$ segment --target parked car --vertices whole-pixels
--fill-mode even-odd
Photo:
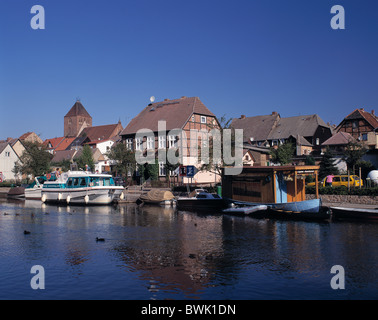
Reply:
[[[337,187],[341,186],[348,187],[348,175],[335,175],[332,181],[332,185],[333,187]],[[350,186],[355,187],[363,186],[363,181],[359,179],[359,177],[355,175],[349,175],[349,182]],[[324,180],[319,181],[319,186],[326,186],[326,178],[322,179]],[[309,186],[314,186],[316,182],[312,182],[307,184]]]

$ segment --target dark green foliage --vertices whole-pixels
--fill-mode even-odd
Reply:
[[[86,166],[87,164],[91,171],[94,171],[95,167],[94,161],[92,153],[92,150],[89,145],[85,145],[82,150],[82,154],[80,156],[76,161],[78,168],[81,169],[86,170]]]
[[[354,172],[356,164],[368,150],[367,149],[364,145],[358,142],[349,142],[346,147],[343,153],[343,160],[345,160],[347,164],[348,169],[354,174],[356,174],[356,172]]]
[[[20,158],[20,162],[16,163],[13,169],[14,174],[26,174],[26,175],[30,174],[34,176],[39,176],[44,174],[50,172],[50,163],[52,156],[46,149],[42,144],[35,142],[34,143],[25,141],[23,143],[25,147],[25,151]]]
[[[270,153],[272,162],[283,165],[286,165],[291,163],[295,152],[295,147],[291,142],[280,145],[278,148],[271,148],[271,149]]]
[[[135,153],[130,150],[122,143],[117,143],[119,144],[114,145],[107,154],[108,158],[116,161],[116,163],[114,167],[114,169],[117,173],[117,175],[122,176],[127,176],[129,172],[131,175],[135,172],[136,168]]]
[[[319,180],[321,180],[328,175],[332,174],[335,175],[339,174],[339,172],[338,168],[334,165],[335,160],[333,158],[333,154],[328,148],[324,154],[323,153],[322,159],[320,163],[319,176]]]

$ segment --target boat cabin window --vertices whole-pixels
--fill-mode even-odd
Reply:
[[[67,184],[68,187],[72,187],[73,182],[72,178],[69,178]]]
[[[214,198],[219,198],[220,200],[220,196],[217,194],[212,194]]]
[[[204,199],[202,198],[207,198],[207,194],[199,194],[198,193],[197,198]]]
[[[80,182],[80,186],[83,187],[85,187],[87,185],[86,180],[85,178],[81,178]]]
[[[79,178],[74,178],[73,185],[75,187],[79,186]]]
[[[89,182],[90,181],[89,185],[92,186],[98,186],[100,185],[99,182],[100,179],[96,177],[90,177],[90,178]]]

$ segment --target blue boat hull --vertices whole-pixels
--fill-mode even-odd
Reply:
[[[246,205],[251,206],[256,205],[266,205],[269,209],[260,213],[260,215],[268,216],[272,216],[286,218],[296,218],[303,219],[301,218],[320,219],[328,219],[330,216],[329,212],[323,208],[321,204],[321,199],[314,199],[310,200],[296,202],[278,203],[255,203],[239,201],[229,200],[230,201],[237,205]]]

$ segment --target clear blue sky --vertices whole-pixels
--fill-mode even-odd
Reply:
[[[19,136],[28,131],[34,131],[44,139],[63,135],[63,117],[79,97],[93,119],[93,125],[116,123],[120,118],[124,126],[148,104],[150,96],[155,96],[157,101],[185,96],[198,96],[212,112],[219,116],[238,117],[242,114],[249,116],[268,114],[277,110],[283,117],[317,113],[326,122],[337,124],[355,108],[362,107],[369,111],[378,108],[378,2],[374,0],[228,0],[132,0],[85,1],[77,0],[1,0],[0,17],[0,108],[1,112],[0,139]],[[30,27],[31,7],[38,4],[44,6],[46,15],[46,30],[34,30]],[[330,28],[331,7],[338,4],[345,6],[346,30],[334,30]]]

